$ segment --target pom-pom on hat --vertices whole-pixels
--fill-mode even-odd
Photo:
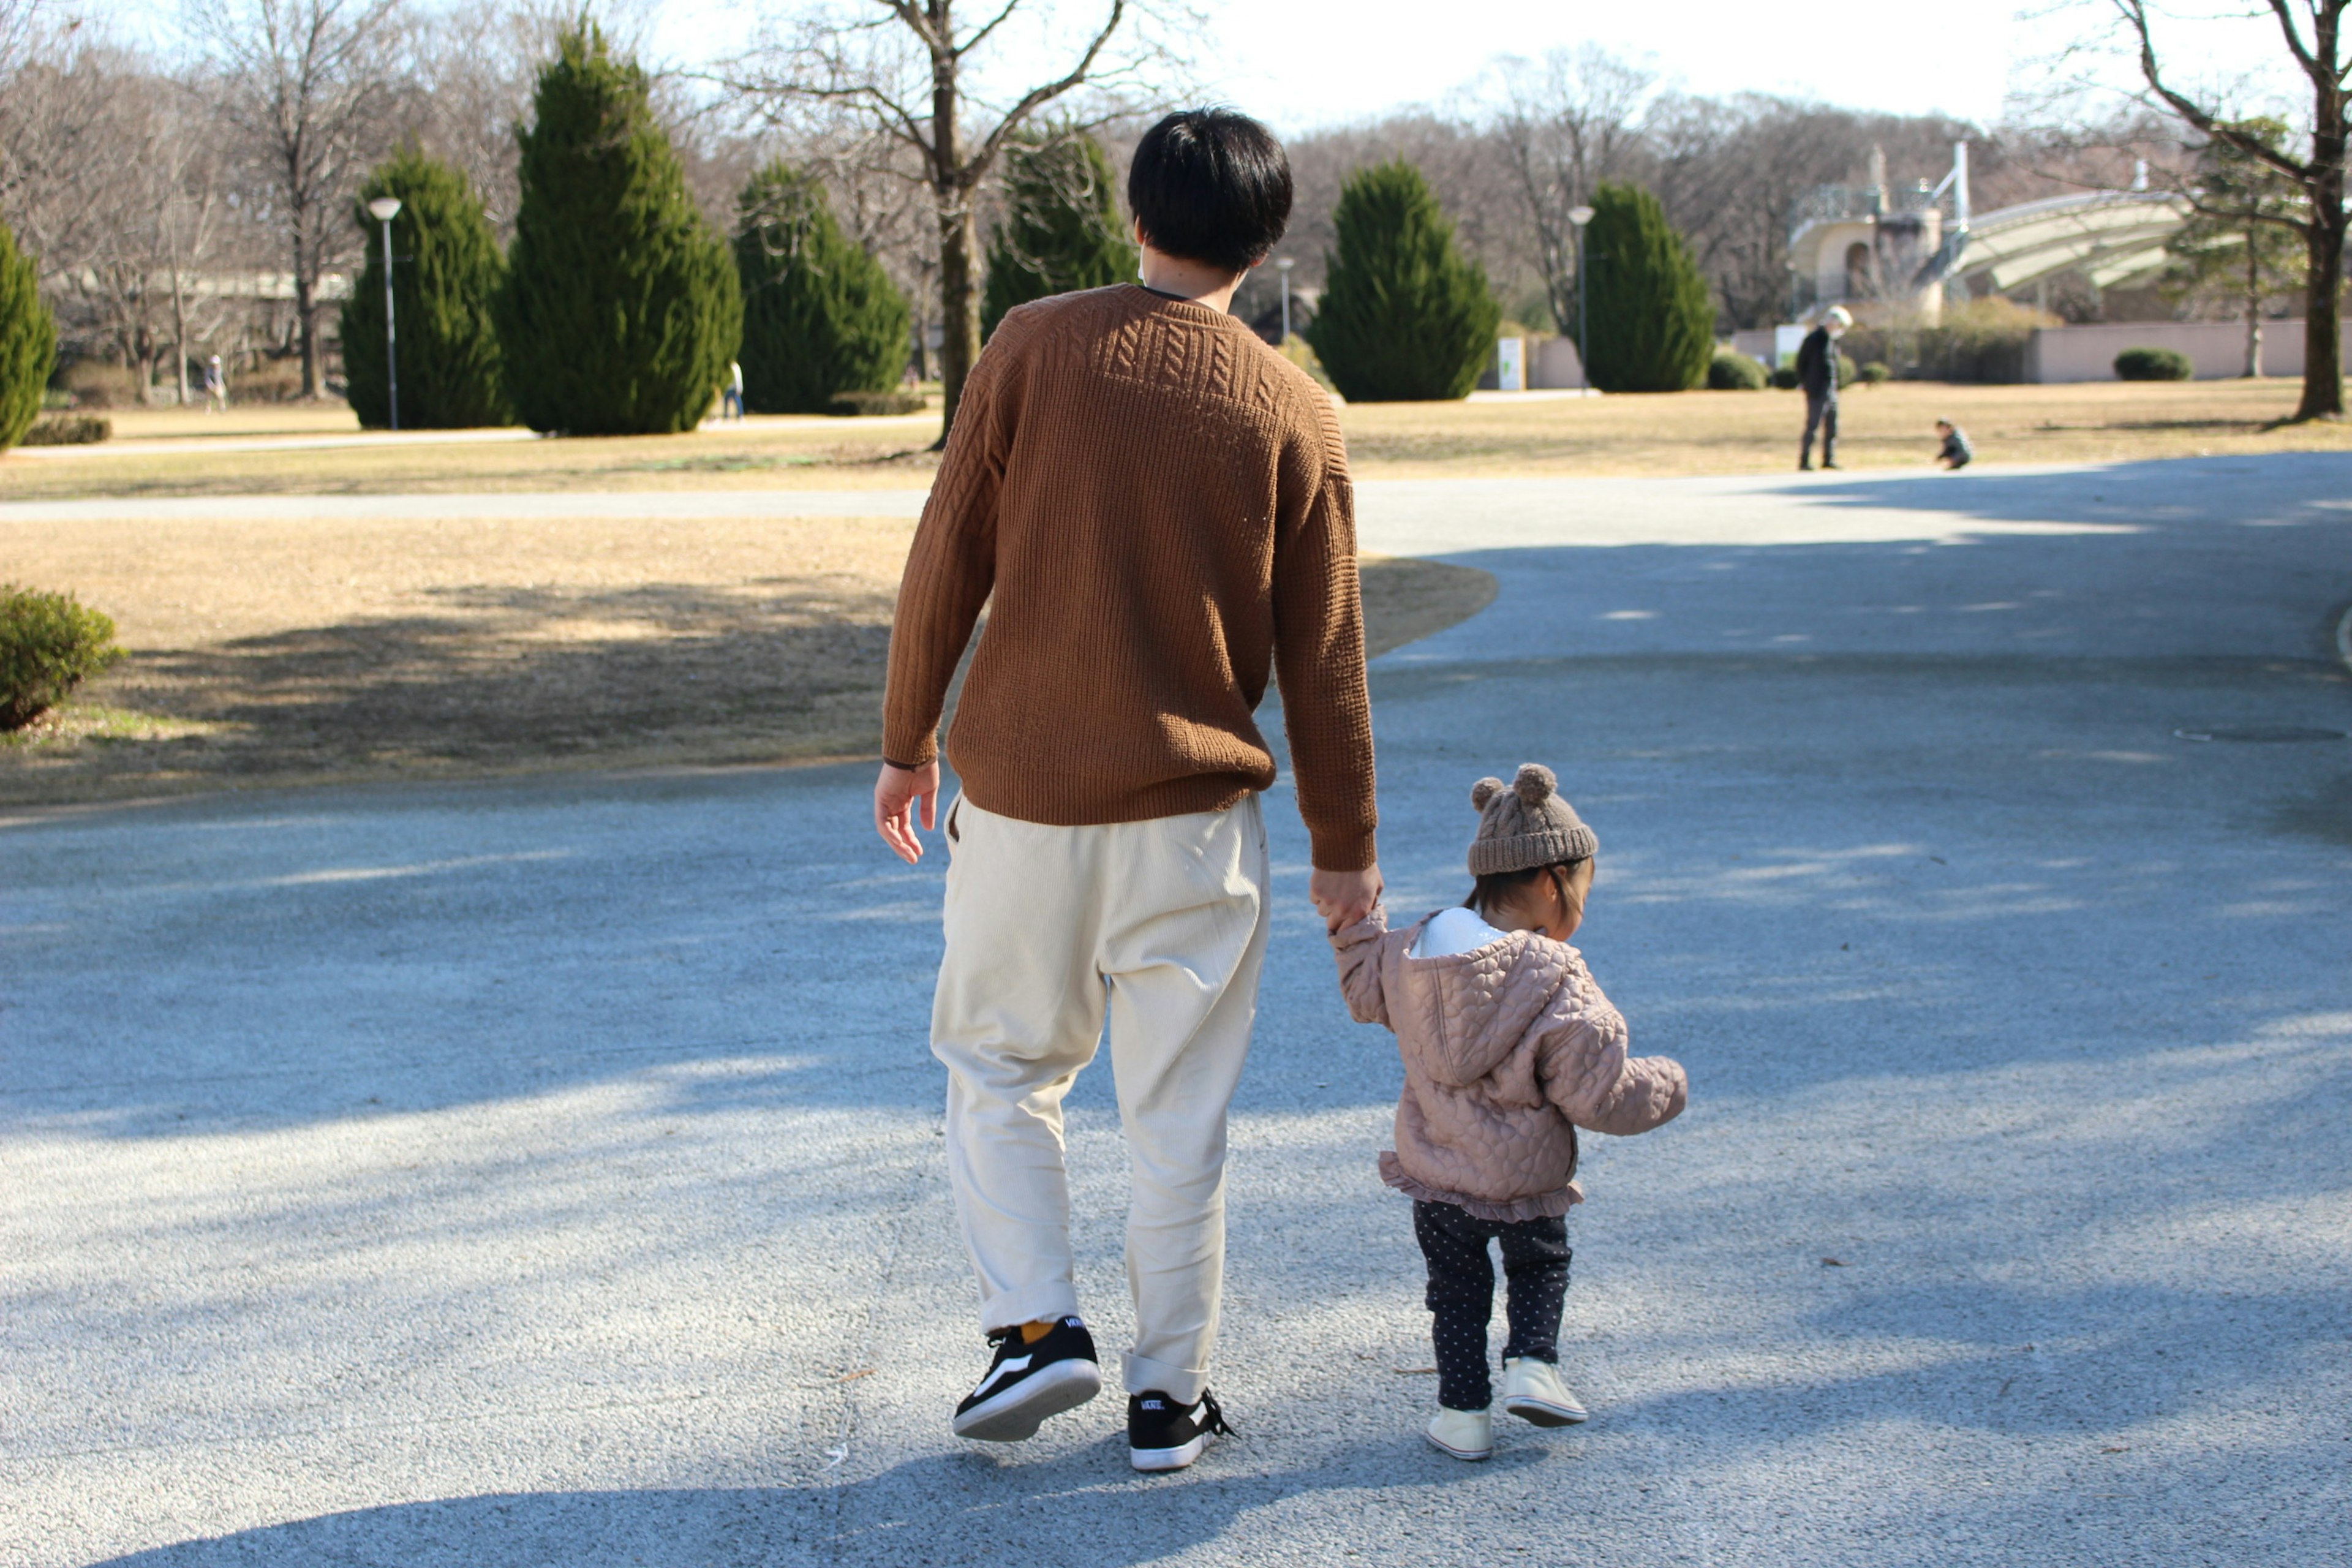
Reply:
[[[1468,868],[1474,877],[1517,871],[1590,858],[1597,852],[1597,838],[1567,801],[1557,795],[1556,774],[1540,764],[1526,763],[1507,787],[1499,778],[1483,778],[1474,786],[1470,800],[1482,817],[1468,853]]]

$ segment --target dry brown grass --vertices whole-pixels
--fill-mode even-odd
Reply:
[[[1804,407],[1798,392],[1706,392],[1540,401],[1350,406],[1342,416],[1354,468],[1368,479],[1575,474],[1625,476],[1767,473],[1793,468]],[[1909,383],[1848,388],[1841,397],[1841,464],[1854,468],[1925,466],[1936,452],[1935,419],[1949,416],[1969,431],[1981,460],[2006,462],[2117,461],[2224,454],[2352,449],[2352,424],[2272,427],[2294,410],[2300,384],[2271,379],[2253,383],[2098,384],[2045,386],[1965,386]]]
[[[242,786],[403,778],[454,778],[562,768],[799,762],[874,754],[893,595],[913,524],[894,519],[572,519],[333,521],[186,521],[53,525],[0,522],[0,555],[25,579],[68,587],[114,616],[133,657],[53,718],[0,745],[0,804],[64,803]],[[1377,649],[1424,636],[1484,606],[1495,589],[1486,574],[1414,561],[1367,563],[1367,616]]]
[[[679,436],[261,451],[174,449],[195,438],[219,441],[352,429],[347,411],[259,408],[215,418],[174,410],[118,414],[118,440],[100,447],[0,455],[0,500],[99,496],[566,490],[921,488],[930,481],[935,416],[894,419],[761,418]],[[1796,393],[1699,393],[1593,398],[1349,406],[1340,412],[1356,474],[1364,479],[1562,474],[1642,475],[1770,473],[1790,468],[1803,408]],[[1933,420],[1948,415],[1969,429],[1984,461],[2103,461],[2352,447],[2352,424],[2277,426],[2297,402],[2298,384],[2270,379],[2254,383],[2094,384],[2074,386],[1956,386],[1901,383],[1849,390],[1843,402],[1842,461],[1851,468],[1923,466],[1934,452]]]

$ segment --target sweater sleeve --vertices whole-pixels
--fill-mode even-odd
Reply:
[[[1538,1071],[1547,1097],[1574,1125],[1622,1137],[1653,1130],[1675,1118],[1687,1105],[1687,1079],[1682,1065],[1667,1057],[1630,1058],[1626,1022],[1587,975],[1565,983],[1539,1027]]]
[[[1381,977],[1381,963],[1387,923],[1385,907],[1376,905],[1368,917],[1330,936],[1337,961],[1341,992],[1352,1016],[1358,1023],[1389,1025]]]
[[[1298,807],[1310,837],[1312,863],[1320,870],[1362,870],[1376,862],[1375,777],[1351,485],[1347,469],[1344,443],[1328,400],[1318,394],[1310,400],[1314,422],[1295,493],[1286,493],[1276,543],[1273,588],[1276,667]]]
[[[890,640],[885,700],[883,757],[898,766],[921,767],[938,757],[937,730],[950,681],[994,584],[996,513],[1004,468],[1011,400],[1003,384],[1013,336],[1001,329],[968,378],[949,439],[904,569]]]

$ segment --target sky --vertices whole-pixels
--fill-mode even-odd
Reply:
[[[1537,55],[1592,41],[1680,81],[1693,90],[1711,94],[1750,89],[1906,112],[1936,110],[1988,121],[2000,113],[2016,26],[2008,5],[1969,0],[1194,0],[1210,23],[1194,51],[1205,86],[1287,133],[1373,116],[1405,104],[1444,102],[1501,54]],[[744,31],[754,7],[741,0],[666,0],[651,28],[656,51],[687,57]],[[1064,0],[1063,9],[1087,14],[1098,5]]]
[[[2033,90],[2045,79],[2036,68],[2073,39],[2110,28],[2111,0],[1173,0],[1195,7],[1204,23],[1189,39],[1202,90],[1260,116],[1286,134],[1367,119],[1414,104],[1476,112],[1470,89],[1498,56],[1536,56],[1591,42],[1655,72],[1666,85],[1709,96],[1749,89],[1863,109],[1953,115],[1989,125],[2003,119],[2011,93]],[[2276,87],[2281,50],[2273,23],[2245,18],[2250,0],[2152,0],[2156,9],[2173,11],[2162,37],[2193,86],[2226,79],[2247,109],[2280,107],[2257,80],[2264,68]],[[790,18],[825,0],[589,0],[592,9],[618,15],[643,38],[649,62],[697,67],[743,47],[764,18]],[[991,65],[1027,85],[1069,53],[1015,27],[991,44]],[[187,0],[67,0],[143,32],[167,35]],[[1100,15],[1108,0],[1026,0],[1022,11],[1076,22]],[[2128,61],[2110,60],[2109,80],[2132,81]],[[856,0],[830,0],[851,13],[876,9]],[[985,15],[986,0],[967,0],[964,12]]]

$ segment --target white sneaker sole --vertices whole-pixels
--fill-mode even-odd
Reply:
[[[959,1415],[952,1425],[956,1436],[992,1442],[1018,1442],[1033,1436],[1045,1419],[1092,1400],[1102,1389],[1102,1376],[1097,1363],[1075,1357],[1052,1363],[1002,1393]]]
[[[1526,1396],[1505,1399],[1503,1407],[1506,1412],[1538,1427],[1556,1427],[1583,1423],[1589,1419],[1589,1413],[1581,1407],[1568,1407]]]
[[[1491,1447],[1475,1450],[1460,1448],[1444,1442],[1424,1429],[1423,1436],[1433,1447],[1457,1459],[1471,1462],[1484,1461],[1490,1458],[1493,1451]]]
[[[1175,1447],[1153,1449],[1130,1448],[1130,1458],[1133,1469],[1145,1472],[1171,1471],[1188,1468],[1197,1460],[1205,1448],[1208,1436],[1205,1432]]]

